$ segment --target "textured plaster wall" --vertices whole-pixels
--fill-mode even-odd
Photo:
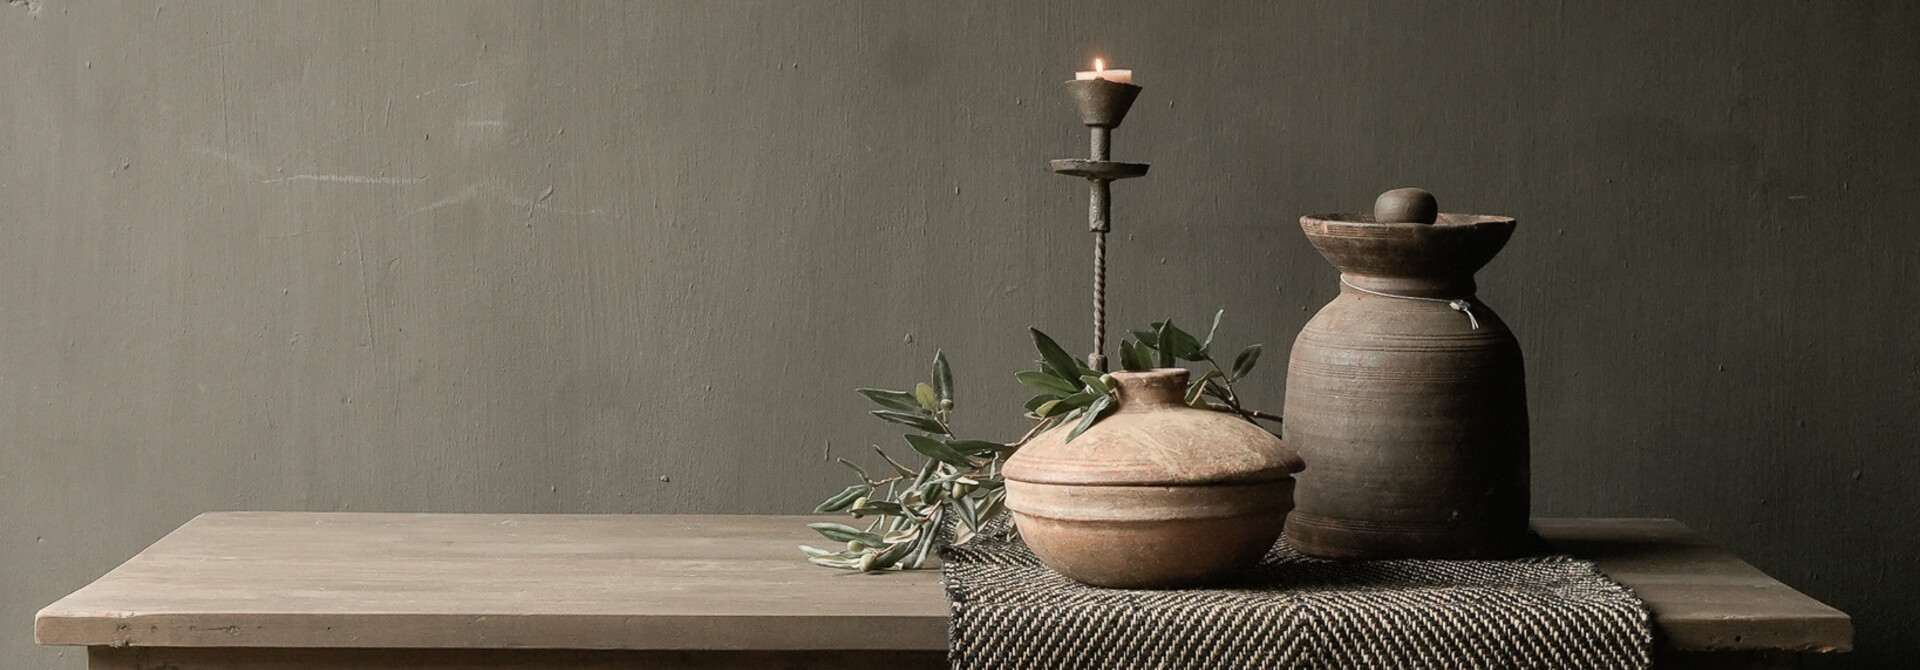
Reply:
[[[1517,329],[1529,356],[1539,514],[1675,516],[1860,621],[1860,653],[1829,667],[1891,667],[1915,655],[1920,407],[1920,161],[1920,11],[1908,2],[1510,3],[999,3],[12,2],[0,14],[0,666],[80,668],[80,653],[32,646],[31,613],[115,565],[196,513],[221,509],[785,513],[802,511],[843,479],[829,459],[893,439],[849,388],[913,383],[937,347],[954,359],[967,431],[1010,435],[1028,324],[1084,342],[1088,256],[1082,186],[1044,172],[1045,160],[1086,150],[1057,84],[1095,54],[1134,68],[1147,91],[1115,142],[1116,159],[1154,162],[1152,177],[1118,185],[1112,285],[1115,322],[1204,319],[1224,306],[1226,343],[1267,342],[1271,364],[1247,395],[1277,408],[1285,351],[1298,327],[1335,292],[1335,275],[1298,234],[1299,214],[1364,208],[1381,189],[1417,184],[1437,191],[1446,209],[1518,216],[1519,235],[1482,276],[1483,296]]]

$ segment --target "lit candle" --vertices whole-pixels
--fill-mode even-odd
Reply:
[[[1075,80],[1082,80],[1103,79],[1117,83],[1132,84],[1132,70],[1108,70],[1104,68],[1104,62],[1096,57],[1094,61],[1094,70],[1077,72]]]

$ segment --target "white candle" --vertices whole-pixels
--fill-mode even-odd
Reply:
[[[1076,80],[1082,80],[1103,79],[1117,83],[1132,84],[1132,70],[1108,70],[1104,68],[1104,62],[1097,58],[1093,61],[1095,70],[1076,72]]]

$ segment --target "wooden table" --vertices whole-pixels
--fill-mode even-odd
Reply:
[[[40,611],[35,626],[39,644],[88,646],[90,668],[120,670],[501,669],[945,667],[946,607],[935,570],[864,575],[818,568],[805,562],[794,545],[821,542],[804,527],[809,517],[262,513],[216,513],[199,516],[97,581]],[[1669,519],[1539,519],[1536,529],[1564,551],[1591,559],[1649,603],[1663,644],[1662,667],[1792,667],[1801,653],[1850,650],[1853,627],[1848,616],[1781,584]]]

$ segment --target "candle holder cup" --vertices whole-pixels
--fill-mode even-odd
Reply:
[[[1067,81],[1068,90],[1084,125],[1109,129],[1119,126],[1142,89],[1140,86],[1101,79]]]

